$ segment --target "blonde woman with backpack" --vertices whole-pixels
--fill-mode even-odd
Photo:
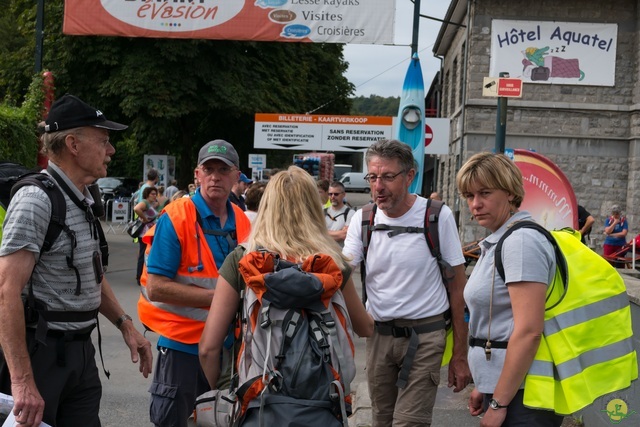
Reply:
[[[228,256],[220,270],[220,275],[199,347],[200,360],[204,372],[212,388],[216,388],[229,373],[221,373],[220,354],[231,324],[243,302],[240,297],[246,286],[247,270],[261,268],[246,260],[266,259],[302,265],[302,271],[317,260],[336,267],[331,274],[318,274],[325,286],[336,278],[340,279],[338,297],[343,298],[353,331],[361,336],[369,336],[373,331],[373,320],[367,313],[356,292],[351,275],[351,268],[335,241],[330,237],[326,228],[322,208],[318,202],[318,194],[315,181],[307,172],[292,165],[288,170],[280,172],[271,178],[264,192],[248,243],[237,248]],[[258,398],[251,401],[239,401],[244,412],[249,405],[248,413],[243,413],[242,425],[253,425],[251,419],[255,420],[259,413],[265,413],[264,425],[287,425],[287,417],[297,417],[291,413],[285,415],[272,413],[268,404]],[[342,421],[327,411],[320,411],[309,425],[342,425]],[[251,283],[262,280],[269,281],[264,276],[256,275],[251,279]],[[240,362],[240,387],[245,373]],[[243,324],[245,339],[251,327]],[[300,280],[296,285],[305,286],[306,281]],[[315,273],[297,276],[304,278]],[[245,341],[244,347],[253,344]],[[260,325],[252,340],[260,331]],[[288,396],[277,396],[286,400]],[[254,360],[260,358],[254,354]],[[344,393],[343,389],[335,393]],[[251,413],[252,404],[255,410]],[[328,418],[330,423],[323,421]]]

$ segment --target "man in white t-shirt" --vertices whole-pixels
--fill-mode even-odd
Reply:
[[[449,365],[448,385],[458,392],[465,388],[471,378],[467,360],[467,325],[464,320],[463,292],[466,281],[464,259],[453,214],[446,205],[442,206],[438,220],[439,244],[443,259],[453,267],[455,275],[445,288],[438,266],[427,245],[423,231],[428,200],[410,192],[409,187],[416,173],[412,150],[408,145],[396,140],[381,140],[368,148],[365,158],[372,197],[376,206],[374,224],[378,229],[372,229],[365,262],[367,309],[376,322],[375,331],[366,343],[368,385],[372,404],[373,426],[420,426],[431,425],[432,411],[440,378],[440,367],[445,344],[445,324],[450,310],[454,341],[453,356]],[[364,259],[362,209],[355,213],[348,230],[342,253],[351,257],[354,266]]]
[[[343,245],[344,240],[346,237],[348,227],[352,217],[356,212],[344,203],[345,193],[345,188],[342,183],[335,181],[330,185],[328,193],[331,206],[324,209],[325,215],[325,221],[330,234],[339,244]]]

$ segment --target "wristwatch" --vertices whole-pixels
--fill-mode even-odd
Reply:
[[[494,410],[496,410],[509,407],[507,406],[509,405],[500,405],[500,404],[497,400],[492,398],[489,402],[489,407]]]
[[[132,317],[131,316],[127,314],[123,314],[116,320],[115,325],[118,329],[121,329],[122,326],[125,321],[128,320],[132,321]]]

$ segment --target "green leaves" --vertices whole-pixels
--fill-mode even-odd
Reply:
[[[51,70],[55,77],[56,97],[69,92],[102,110],[108,118],[131,125],[127,131],[111,133],[117,149],[110,171],[113,175],[140,176],[144,154],[168,154],[177,156],[177,171],[182,182],[191,181],[198,150],[208,140],[223,138],[234,144],[240,155],[241,167],[246,168],[247,154],[266,151],[253,149],[253,119],[256,112],[303,113],[313,111],[317,114],[348,114],[353,86],[343,75],[347,67],[343,58],[342,45],[332,44],[247,42],[223,40],[196,40],[79,36],[62,35],[63,0],[46,0],[45,5],[45,31],[43,67]],[[36,2],[32,0],[0,0],[0,8],[10,11],[0,19],[0,32],[10,33],[10,37],[0,40],[0,95],[15,105],[22,103],[33,74],[35,15]],[[269,156],[291,160],[288,152],[282,156]]]

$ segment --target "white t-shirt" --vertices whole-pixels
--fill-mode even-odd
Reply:
[[[354,209],[350,208],[345,205],[340,209],[335,211],[333,207],[326,208],[325,217],[325,222],[328,230],[332,231],[336,231],[341,230],[346,226],[348,226],[355,213]],[[349,212],[345,215],[344,213],[348,208]]]
[[[419,319],[440,314],[449,308],[446,292],[437,264],[428,247],[423,233],[402,233],[390,238],[387,231],[372,231],[366,262],[367,311],[378,321],[387,321],[395,319]],[[439,216],[438,226],[441,252],[444,260],[453,266],[464,264],[464,259],[456,225],[450,208],[444,205]],[[381,209],[377,209],[374,224],[386,224],[392,226],[405,226],[424,227],[424,222],[427,199],[418,196],[411,209],[399,218],[388,218]],[[356,265],[363,259],[362,228],[362,210],[358,210],[355,214],[350,224],[342,253],[352,258],[351,265]]]

